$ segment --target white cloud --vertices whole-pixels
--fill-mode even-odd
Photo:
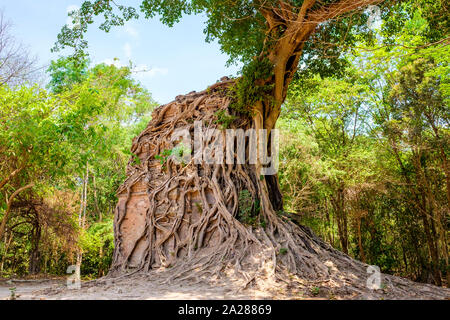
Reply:
[[[147,65],[143,64],[135,67],[133,70],[136,79],[143,80],[147,78],[153,78],[157,76],[163,76],[167,75],[169,71],[167,68],[159,67],[148,67]]]
[[[139,33],[136,29],[131,26],[127,25],[128,26],[125,26],[124,30],[126,34],[133,38],[137,39],[139,37]]]
[[[156,68],[151,68],[149,72],[149,76],[154,77],[152,76],[161,75],[167,75],[168,73],[168,69],[166,68],[154,67]]]
[[[129,59],[131,59],[132,54],[132,50],[131,46],[128,42],[124,45],[123,49],[125,53],[125,56]]]
[[[118,68],[124,67],[125,65],[119,60],[121,59],[116,58],[112,59],[106,59],[101,62],[107,65],[113,65]]]
[[[131,46],[128,42],[124,44],[123,48],[124,54],[125,52],[125,57],[127,57],[127,59],[131,59],[131,57],[133,54],[133,49],[132,51]]]
[[[141,64],[136,66],[132,69],[133,77],[139,80],[143,80],[149,78],[153,78],[159,76],[164,76],[168,74],[169,72],[168,68],[160,67],[149,67],[149,66],[145,64]],[[119,68],[127,66],[128,65],[123,64],[118,58],[113,58],[115,59],[106,59],[101,62],[104,63],[108,65],[113,65]]]

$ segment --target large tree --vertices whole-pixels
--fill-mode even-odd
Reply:
[[[393,16],[396,24],[386,26],[386,32],[395,32],[413,8],[413,3],[402,4],[395,1],[365,0],[240,0],[234,1],[212,0],[143,0],[140,8],[147,19],[158,15],[162,22],[170,26],[179,21],[184,14],[204,14],[207,18],[205,30],[207,41],[218,40],[222,50],[230,56],[230,63],[240,61],[244,63],[241,77],[234,79],[224,79],[201,92],[192,92],[156,109],[148,126],[133,142],[132,152],[136,155],[130,160],[127,179],[120,189],[115,221],[115,250],[112,268],[113,272],[164,270],[157,278],[162,279],[224,279],[236,281],[245,287],[251,283],[258,284],[269,279],[334,281],[341,287],[350,282],[353,292],[362,293],[366,288],[366,266],[331,248],[306,229],[295,224],[283,214],[282,198],[276,175],[264,175],[264,157],[251,161],[250,143],[245,146],[247,156],[244,164],[220,162],[212,165],[207,159],[210,153],[220,158],[219,154],[234,154],[239,151],[235,144],[222,144],[220,149],[210,149],[213,143],[227,140],[226,129],[217,135],[180,149],[174,135],[182,129],[192,138],[200,127],[267,130],[267,136],[258,136],[256,141],[270,140],[290,83],[297,73],[303,76],[313,71],[322,74],[339,74],[346,65],[344,50],[364,41],[372,41],[374,34],[368,24],[378,10],[365,10],[370,5],[379,5],[380,18]],[[106,31],[139,16],[136,8],[121,5],[113,0],[84,1],[79,11],[72,13],[73,27],[65,26],[59,36],[55,49],[74,47],[76,56],[82,56],[88,45],[83,36],[96,16],[103,15],[105,19],[100,28]],[[404,293],[394,285],[404,280],[392,278],[391,293]],[[266,151],[257,143],[257,154],[274,151],[271,142]],[[187,154],[196,156],[185,162],[176,160]],[[434,9],[434,3],[423,3],[423,7]]]

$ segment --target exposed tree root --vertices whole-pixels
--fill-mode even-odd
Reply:
[[[201,121],[203,128],[219,128],[216,111],[225,110],[233,116],[234,111],[229,108],[230,99],[226,88],[234,82],[226,80],[212,86],[205,91],[177,97],[175,101],[156,109],[148,126],[133,142],[132,152],[137,156],[131,159],[127,170],[128,178],[119,190],[119,199],[115,219],[115,252],[109,278],[123,277],[130,273],[147,274],[152,281],[163,284],[203,282],[226,285],[242,290],[258,287],[309,288],[325,286],[334,294],[358,298],[434,298],[443,299],[449,297],[449,290],[421,284],[396,277],[383,275],[381,290],[370,290],[366,284],[368,277],[367,266],[334,249],[316,236],[307,228],[297,225],[279,213],[279,202],[275,201],[278,190],[272,179],[260,175],[261,163],[227,164],[223,161],[218,164],[208,164],[205,159],[199,163],[192,158],[185,163],[177,161],[164,150],[174,150],[180,139],[172,139],[180,129],[194,138],[196,121]],[[225,130],[219,134],[201,142],[205,155],[227,155]],[[252,118],[238,117],[230,127],[246,130],[262,128],[262,112],[256,108]],[[251,197],[250,206],[247,210],[251,216],[251,221],[242,221],[240,195],[245,190]],[[221,148],[211,148],[211,143],[223,141]],[[199,146],[190,145],[194,155]]]

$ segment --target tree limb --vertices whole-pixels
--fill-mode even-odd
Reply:
[[[11,195],[7,201],[7,206],[4,217],[3,218],[0,225],[0,239],[2,238],[4,233],[11,209],[12,203],[14,199],[18,194],[27,189],[32,188],[35,184],[33,183],[31,183],[27,185],[18,189]]]

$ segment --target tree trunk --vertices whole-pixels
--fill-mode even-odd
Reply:
[[[345,200],[344,191],[343,187],[339,187],[333,200],[333,205],[336,217],[338,228],[339,235],[339,239],[341,244],[342,251],[346,254],[348,254],[348,222],[347,215],[345,209]]]
[[[31,247],[29,262],[29,266],[28,270],[30,275],[34,275],[39,273],[41,269],[41,255],[39,249],[39,244],[41,236],[41,228],[38,221],[37,218],[34,224],[32,232]]]
[[[83,183],[82,188],[82,194],[80,202],[80,207],[78,221],[80,229],[83,230],[85,229],[86,222],[86,218],[87,196],[87,187],[89,179],[89,175],[88,162],[86,164],[86,172],[84,175]],[[82,252],[83,254],[81,247],[77,250],[76,262],[77,270],[81,270],[82,258]]]
[[[360,253],[361,261],[365,263],[366,261],[364,249],[362,243],[361,225],[361,220],[363,219],[359,216],[355,219],[357,219],[357,229],[358,241],[358,245]]]
[[[101,222],[102,222],[102,213],[99,207],[98,203],[97,190],[95,174],[94,173],[92,177],[93,179],[93,186],[94,196],[95,206],[98,217],[98,221]]]
[[[31,183],[27,185],[18,189],[11,195],[7,201],[7,207],[5,211],[4,216],[0,224],[0,239],[4,238],[3,237],[4,232],[6,228],[6,225],[8,221],[11,210],[12,203],[16,196],[23,191],[33,187],[35,183]]]
[[[192,270],[200,269],[219,277],[225,269],[232,268],[245,279],[249,280],[263,270],[258,265],[270,266],[268,270],[286,269],[316,279],[327,275],[329,269],[318,260],[316,253],[321,250],[334,250],[330,247],[318,242],[317,238],[288,220],[279,217],[276,212],[282,208],[281,196],[276,175],[265,176],[261,173],[262,163],[258,160],[254,163],[228,164],[223,161],[216,164],[208,164],[208,155],[236,153],[237,146],[229,147],[225,144],[214,150],[209,150],[213,142],[226,141],[226,131],[222,130],[209,141],[198,139],[188,146],[196,156],[184,164],[171,157],[161,159],[155,156],[163,154],[164,150],[173,150],[180,139],[173,139],[173,134],[182,129],[189,139],[200,133],[197,129],[203,124],[209,128],[217,128],[215,112],[228,109],[230,101],[226,91],[233,82],[228,80],[210,87],[207,91],[177,97],[176,101],[156,109],[148,126],[133,142],[132,152],[141,160],[138,166],[132,164],[131,160],[127,170],[128,178],[119,190],[119,200],[115,217],[115,249],[112,271],[137,270],[149,271],[161,268],[171,271],[172,277],[197,276]],[[235,129],[263,129],[262,102],[253,119],[238,118]],[[239,198],[246,192],[251,195],[250,208],[244,208]],[[243,211],[248,211],[250,220],[240,220]],[[250,149],[247,143],[246,148],[247,157]],[[262,142],[265,137],[258,137]]]
[[[3,274],[4,264],[4,263],[6,259],[9,247],[13,238],[13,233],[11,230],[9,238],[6,234],[5,239],[4,250],[4,254],[1,259],[0,268],[0,274]]]

